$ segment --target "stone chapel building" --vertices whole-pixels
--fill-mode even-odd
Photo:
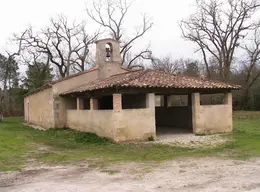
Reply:
[[[112,39],[103,39],[96,42],[96,67],[70,76],[56,81],[51,82],[27,95],[24,99],[25,121],[29,123],[41,126],[45,128],[63,128],[67,127],[84,132],[93,132],[100,136],[110,138],[117,141],[141,140],[164,132],[165,130],[169,132],[179,130],[196,134],[201,134],[227,132],[232,131],[232,90],[239,89],[239,86],[219,82],[204,80],[197,78],[174,75],[159,71],[149,70],[129,70],[121,66],[121,59],[119,42]],[[224,98],[222,104],[214,105],[200,105],[200,95],[207,94],[215,94],[217,93],[223,94]],[[170,103],[172,97],[182,95],[187,101],[175,106]]]

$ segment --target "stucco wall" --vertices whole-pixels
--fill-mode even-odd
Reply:
[[[86,73],[84,73],[78,76],[71,78],[68,79],[57,83],[53,85],[53,91],[54,95],[59,95],[59,94],[72,89],[75,88],[79,87],[87,83],[88,82],[96,80],[98,77],[98,70],[96,70]]]
[[[48,88],[40,92],[38,92],[29,96],[25,97],[24,101],[25,113],[25,121],[34,124],[39,125],[45,128],[50,128],[54,127],[53,105],[53,99],[52,88]]]
[[[113,138],[117,141],[122,141],[139,140],[146,139],[151,136],[156,136],[155,120],[155,116],[154,111],[147,108],[145,109],[129,109],[114,113],[115,131],[115,138]]]
[[[126,141],[138,139],[145,139],[151,136],[155,136],[155,120],[153,112],[149,109],[135,109],[133,110],[123,110],[118,112],[111,110],[106,111],[90,110],[67,110],[67,127],[77,130],[85,132],[91,132],[95,133],[100,136],[110,138],[116,141]]]
[[[66,98],[60,97],[59,94],[60,94],[67,91],[81,86],[89,82],[96,80],[98,77],[98,70],[93,70],[95,71],[88,72],[72,78],[59,82],[53,85],[54,106],[54,111],[55,127],[57,128],[61,128],[66,127],[66,110],[68,109],[67,102]]]
[[[197,120],[197,124],[196,133],[217,133],[228,132],[232,131],[232,110],[230,110],[230,106],[226,104],[222,105],[201,105],[199,111],[199,117]]]
[[[198,93],[193,93],[192,96],[192,114],[193,128],[193,132],[197,134],[218,133],[231,132],[233,128],[232,111],[232,93],[225,93],[225,97],[224,95],[225,100],[224,104],[220,105],[200,105],[200,94]]]
[[[86,110],[67,110],[67,127],[80,131],[85,132],[90,132],[95,133],[101,137],[105,137],[113,139],[114,132],[113,125],[113,111],[104,111],[92,110],[94,111]]]

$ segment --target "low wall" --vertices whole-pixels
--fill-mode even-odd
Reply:
[[[196,119],[196,129],[193,131],[198,134],[211,133],[218,133],[231,132],[233,127],[232,122],[232,108],[231,106],[227,104],[222,104],[224,105],[200,105],[199,107],[199,111],[198,115]]]
[[[118,112],[111,110],[104,111],[94,110],[67,110],[67,122],[66,126],[79,131],[96,133],[98,136],[110,138],[116,141],[128,141],[138,139],[145,139],[151,136],[155,136],[155,119],[153,111],[149,109],[135,109],[131,110],[123,110]]]
[[[155,111],[156,113],[156,126],[168,127],[183,128],[192,129],[192,114],[191,107],[187,107],[183,106],[185,107],[167,107],[169,108],[161,107],[156,107]]]
[[[141,140],[146,139],[151,136],[156,137],[155,118],[154,110],[151,110],[148,108],[145,109],[131,109],[123,110],[119,112],[114,112],[113,119],[114,117],[115,135],[115,140],[118,141],[122,141]]]
[[[100,111],[96,110],[92,111],[88,110],[67,110],[67,121],[66,126],[73,129],[84,132],[88,132],[95,133],[100,136],[109,138],[113,139],[114,135],[113,122],[113,112],[111,111]]]

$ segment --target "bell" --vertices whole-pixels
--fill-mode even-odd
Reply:
[[[111,54],[110,48],[106,48],[106,56],[107,58],[111,57],[110,53]]]

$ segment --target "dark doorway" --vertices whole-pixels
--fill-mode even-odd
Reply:
[[[193,132],[192,127],[192,111],[190,99],[188,96],[181,96],[177,95],[176,97],[172,96],[159,96],[159,98],[163,98],[163,102],[158,101],[161,100],[157,98],[157,104],[155,110],[156,124],[157,134],[167,134],[174,133],[172,134],[181,133],[191,133]]]

